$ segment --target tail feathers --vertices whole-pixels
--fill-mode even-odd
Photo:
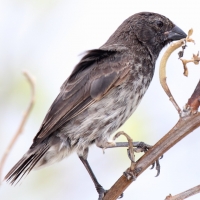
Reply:
[[[34,150],[34,149],[29,150],[30,152],[29,154],[29,152],[22,157],[18,162],[8,173],[5,177],[4,180],[5,180],[11,184],[11,185],[16,184],[17,184],[26,174],[27,176],[37,163],[48,150],[50,148],[49,145],[45,144],[44,143],[41,147]],[[32,154],[31,152],[32,150]]]

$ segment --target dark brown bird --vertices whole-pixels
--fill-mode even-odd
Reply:
[[[152,79],[156,61],[163,47],[172,41],[181,39],[186,37],[185,33],[166,17],[159,14],[148,12],[142,12],[132,16],[125,20],[111,36],[105,44],[98,49],[90,50],[86,54],[76,66],[71,74],[63,84],[60,92],[50,108],[29,150],[15,166],[10,171],[6,176],[5,179],[12,184],[18,182],[24,175],[29,173],[32,169],[47,165],[61,160],[67,156],[73,151],[76,151],[89,173],[99,194],[99,199],[102,199],[105,191],[95,177],[87,161],[88,151],[89,146],[95,143],[98,147],[105,148],[117,145],[113,142],[109,142],[109,137],[130,117],[137,107],[148,87]]]

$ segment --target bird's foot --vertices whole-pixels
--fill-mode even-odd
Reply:
[[[134,148],[134,152],[143,152],[145,153],[152,148],[152,146],[144,143],[145,142],[139,142],[132,145],[136,148]],[[160,157],[160,158],[155,161],[152,165],[151,170],[152,168],[153,170],[154,166],[157,171],[156,177],[159,176],[160,172],[160,168],[161,168],[159,160],[163,158],[163,156]],[[131,158],[129,149],[127,149],[127,153],[130,160],[133,162],[133,160]]]
[[[106,190],[100,185],[96,187],[96,189],[99,195],[98,200],[103,200],[103,199],[105,195],[108,190]],[[117,198],[119,199],[123,197],[123,193]]]
[[[153,163],[151,168],[149,169],[153,169],[155,166],[155,168],[157,171],[157,173],[155,177],[158,177],[160,173],[160,168],[161,168],[159,160],[163,158],[163,155]]]
[[[99,184],[96,188],[97,192],[98,192],[99,196],[98,200],[102,200],[105,195],[105,193],[108,191],[106,190],[100,185]]]
[[[138,145],[137,150],[142,150],[140,151],[146,153],[148,151],[153,147],[149,145],[148,145],[143,142],[140,142]],[[152,168],[153,170],[154,166],[157,171],[157,173],[155,177],[159,176],[160,172],[160,168],[161,168],[159,160],[163,158],[163,155],[155,161],[152,165],[151,170]]]
[[[139,152],[144,152],[144,153],[148,151],[152,146],[147,144],[143,142],[133,142],[134,152],[138,153]]]

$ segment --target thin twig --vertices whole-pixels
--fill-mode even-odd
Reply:
[[[186,76],[188,76],[188,72],[187,63],[190,63],[191,62],[195,64],[196,65],[198,65],[200,60],[199,53],[199,51],[197,54],[193,54],[193,55],[192,59],[186,59],[180,58],[181,62],[182,61],[184,69],[184,73],[182,73]]]
[[[177,48],[181,47],[184,43],[184,39],[182,39],[175,43],[172,43],[168,48],[164,54],[161,60],[160,64],[159,73],[160,81],[161,85],[171,101],[178,112],[179,113],[181,113],[181,109],[180,108],[174,99],[167,84],[166,79],[167,79],[166,74],[166,64],[168,59],[172,52],[176,50]]]
[[[173,197],[170,193],[169,197],[168,195],[165,200],[183,200],[198,193],[200,193],[200,185],[197,186],[192,188],[188,190],[178,194],[174,196]]]
[[[25,124],[32,109],[35,101],[35,82],[33,77],[26,71],[22,72],[27,79],[27,80],[30,85],[31,89],[31,97],[29,105],[22,118],[22,120],[17,131],[16,132],[11,141],[6,149],[0,162],[0,183],[1,185],[2,175],[2,170],[6,160],[10,152],[19,136],[22,132]]]
[[[133,171],[135,167],[135,157],[133,149],[133,141],[131,137],[129,135],[122,131],[119,132],[114,136],[113,140],[114,140],[120,136],[123,135],[127,138],[129,146],[129,149],[131,161],[130,171],[131,169]]]
[[[173,97],[173,95],[171,93],[166,81],[166,64],[169,57],[172,53],[173,52],[180,47],[186,42],[193,42],[195,41],[190,38],[191,34],[192,36],[193,31],[191,28],[188,33],[188,35],[186,39],[182,39],[176,42],[171,44],[166,51],[163,56],[160,63],[159,74],[160,81],[161,85],[168,96],[170,100],[171,101],[178,112],[179,114],[181,113],[181,109],[180,108]]]

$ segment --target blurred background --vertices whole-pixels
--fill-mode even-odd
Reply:
[[[189,58],[200,49],[199,7],[197,0],[191,0],[187,3],[182,1],[138,0],[103,0],[99,1],[89,0],[28,0],[0,0],[0,158],[17,129],[30,98],[30,88],[22,73],[23,69],[28,71],[36,78],[36,102],[22,134],[9,155],[3,170],[3,177],[29,148],[33,138],[37,132],[48,109],[59,92],[60,86],[69,75],[75,65],[81,58],[81,54],[86,50],[100,47],[124,20],[135,13],[143,11],[157,12],[166,16],[186,32],[191,28],[195,29],[193,36],[197,45],[188,44],[184,57]],[[76,154],[74,153],[66,159],[58,163],[40,170],[31,172],[19,186],[12,187],[4,182],[0,187],[0,200],[17,200],[26,199],[30,200],[81,199],[93,200],[97,198],[97,193],[89,176]],[[122,200],[164,199],[169,193],[176,194],[199,184],[200,180],[199,171],[200,165],[198,152],[200,152],[199,128],[167,152],[161,162],[161,175],[155,179],[156,171],[147,169],[125,192]],[[121,129],[130,134],[134,141],[143,141],[149,144],[154,144],[175,125],[179,117],[176,111],[160,86],[158,74],[160,59],[164,51],[162,51],[158,60],[153,81],[137,110]],[[130,162],[126,154],[126,149],[107,149],[103,155],[102,150],[92,145],[88,159],[99,181],[108,190],[113,184],[129,166]],[[183,107],[192,93],[200,77],[200,67],[189,63],[189,78],[184,77],[182,64],[178,59],[177,51],[169,58],[167,72],[167,82],[178,104]],[[200,199],[200,194],[189,199]],[[118,141],[125,141],[122,136]]]

